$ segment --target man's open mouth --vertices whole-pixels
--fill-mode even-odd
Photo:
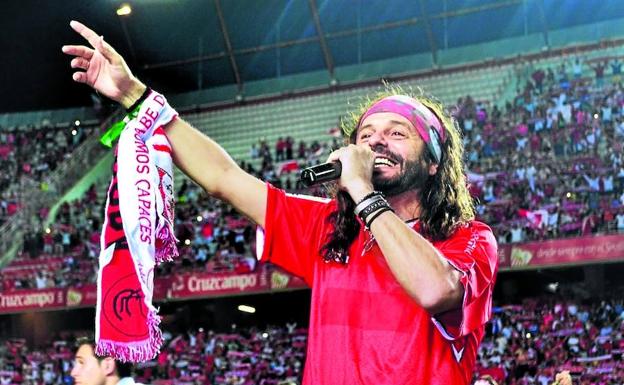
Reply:
[[[383,156],[379,156],[375,158],[374,167],[374,168],[391,167],[396,166],[397,162],[393,160]]]

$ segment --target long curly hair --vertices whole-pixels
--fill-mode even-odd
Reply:
[[[474,219],[475,214],[474,203],[468,191],[464,167],[464,151],[461,134],[456,121],[442,103],[419,88],[406,90],[398,85],[386,84],[383,90],[359,103],[358,107],[340,120],[341,127],[346,144],[355,143],[359,118],[374,104],[385,97],[397,95],[407,95],[417,100],[431,110],[443,124],[447,135],[446,141],[442,145],[442,157],[436,173],[428,178],[419,194],[421,211],[419,217],[422,235],[431,240],[444,240],[451,236],[458,227]],[[333,185],[329,187],[330,194],[337,202],[337,208],[326,219],[333,227],[320,251],[325,261],[348,262],[348,248],[358,235],[361,226],[353,212],[355,205],[349,194]],[[433,157],[426,151],[425,158],[428,164],[433,163]]]

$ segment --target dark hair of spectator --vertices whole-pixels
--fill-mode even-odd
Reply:
[[[129,377],[132,375],[132,371],[133,365],[129,362],[121,362],[115,359],[116,372],[119,378]],[[89,345],[93,349],[93,353],[96,358],[101,362],[107,356],[100,356],[95,353],[95,348],[96,344],[94,339],[90,337],[80,337],[76,339],[75,348],[78,349],[84,345]]]

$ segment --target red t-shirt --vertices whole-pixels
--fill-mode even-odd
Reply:
[[[464,273],[461,279],[465,292],[462,308],[432,317],[409,296],[395,279],[377,245],[368,241],[368,233],[362,230],[349,249],[349,261],[347,265],[324,262],[319,251],[332,227],[325,220],[335,207],[334,201],[285,194],[282,190],[269,186],[265,228],[261,260],[272,262],[303,278],[312,289],[311,311],[304,385],[345,385],[366,384],[387,385],[428,384],[469,384],[479,344],[484,334],[484,324],[490,319],[492,294],[498,263],[496,242],[489,227],[476,221],[458,230],[449,240],[433,243],[453,266]],[[368,242],[373,246],[364,250]]]

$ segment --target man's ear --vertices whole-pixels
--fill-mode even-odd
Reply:
[[[110,376],[115,374],[116,370],[116,364],[115,360],[111,357],[107,357],[102,360],[100,364],[102,369],[105,376]]]
[[[438,167],[439,165],[435,163],[431,163],[429,166],[429,175],[432,176],[436,174],[438,169]]]

